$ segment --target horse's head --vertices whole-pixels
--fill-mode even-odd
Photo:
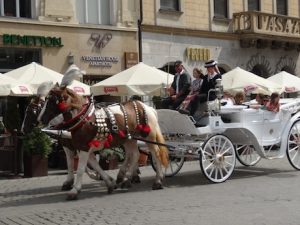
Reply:
[[[43,107],[39,115],[38,120],[39,121],[43,123],[41,124],[48,125],[51,120],[56,119],[61,120],[53,123],[62,122],[63,117],[58,116],[65,115],[72,110],[80,109],[85,102],[82,97],[78,95],[73,91],[65,87],[62,87],[57,85],[51,89],[46,97],[44,106]],[[72,116],[72,113],[70,113],[70,116]]]
[[[40,112],[44,103],[44,99],[38,96],[31,100],[30,104],[27,107],[25,113],[24,119],[22,125],[21,131],[26,134],[32,131],[32,129],[38,125],[38,121],[37,119]]]

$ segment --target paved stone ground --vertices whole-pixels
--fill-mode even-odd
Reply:
[[[83,189],[78,201],[66,201],[66,193],[59,190],[66,175],[51,175],[47,177],[0,180],[0,225],[7,225],[72,224],[103,224],[138,225],[147,224],[152,225],[201,224],[210,225],[223,224],[234,225],[291,224],[300,225],[299,207],[300,197],[300,173],[292,168],[286,158],[278,160],[263,160],[256,166],[252,168],[243,167],[238,164],[235,172],[229,180],[220,184],[211,184],[204,177],[200,171],[199,162],[187,162],[178,176],[166,180],[164,190],[151,191],[154,173],[151,167],[145,167],[141,168],[142,176],[142,183],[134,186],[129,190],[117,190],[109,196],[102,182],[93,181],[85,175]],[[116,171],[110,171],[111,176],[116,176]]]

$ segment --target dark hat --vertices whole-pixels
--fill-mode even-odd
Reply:
[[[182,63],[182,61],[178,60],[174,62],[176,63],[174,64],[175,66],[183,64]]]
[[[206,62],[204,67],[206,68],[211,67],[215,67],[213,66],[217,65],[217,61],[213,60],[208,61]]]

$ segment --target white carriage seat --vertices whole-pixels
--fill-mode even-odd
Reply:
[[[158,120],[160,127],[161,130],[163,134],[182,134],[186,135],[187,134],[194,135],[198,135],[200,134],[198,130],[196,128],[194,123],[188,115],[179,113],[179,112],[175,110],[163,109],[159,109],[158,111],[157,109]]]

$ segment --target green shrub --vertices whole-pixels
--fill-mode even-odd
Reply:
[[[44,157],[46,159],[51,152],[52,150],[52,142],[49,136],[43,132],[42,132],[40,128],[36,127],[30,133],[26,134],[23,140],[23,148],[25,153],[32,155],[40,155]]]

